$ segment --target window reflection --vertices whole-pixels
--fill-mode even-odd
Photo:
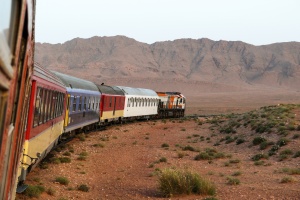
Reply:
[[[9,34],[9,30],[11,14],[12,1],[10,0],[1,0],[0,13],[0,37],[4,37],[7,42],[8,42]]]

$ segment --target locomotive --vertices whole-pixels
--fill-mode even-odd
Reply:
[[[136,119],[146,119],[184,116],[186,98],[180,92],[156,92],[149,89],[120,86],[111,86],[95,83],[58,72],[48,70],[39,64],[34,62],[34,34],[35,0],[4,0],[0,6],[0,13],[6,13],[0,17],[0,145],[0,199],[15,199],[15,192],[23,192],[27,188],[23,183],[26,179],[27,174],[34,169],[47,154],[61,142],[79,132],[92,130],[111,123],[121,123]]]

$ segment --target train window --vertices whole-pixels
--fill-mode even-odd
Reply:
[[[133,108],[134,106],[134,98],[131,98],[132,106]]]
[[[41,113],[41,88],[38,87],[37,90],[35,102],[34,116],[33,127],[36,127],[38,125],[40,113]]]
[[[109,100],[109,107],[112,107],[112,97],[110,97]]]
[[[56,94],[56,100],[54,110],[53,108],[54,112],[55,118],[58,117],[59,102],[59,92],[55,92]]]
[[[55,118],[55,112],[57,97],[57,93],[54,91],[53,90],[52,99],[51,113],[51,117],[52,119]]]
[[[92,109],[95,110],[95,97],[92,97]]]
[[[64,105],[65,97],[63,93],[60,93],[61,97],[60,111],[60,117],[63,113],[63,111]]]
[[[59,112],[60,100],[60,93],[59,92],[55,92],[57,93],[57,99],[55,109],[55,117],[58,117],[59,116]]]
[[[131,107],[130,106],[131,101],[129,100],[132,100],[128,98],[127,107]]]
[[[1,46],[0,57],[0,61],[4,71],[7,74],[11,76],[13,72],[10,64],[11,60],[11,51],[9,47],[10,43],[9,41],[10,35],[12,31],[10,28],[12,10],[12,2],[14,1],[8,0],[3,0],[5,1],[1,1],[0,14],[1,12],[0,23],[0,42]]]
[[[81,111],[82,101],[82,96],[79,97],[78,111]]]
[[[60,109],[59,116],[61,116],[63,112],[64,102],[64,98],[65,100],[64,95],[63,93],[60,93],[61,98]]]
[[[74,96],[73,101],[73,107],[72,111],[75,112],[76,110],[76,103],[77,99],[76,96]]]
[[[87,101],[86,103],[86,97],[84,97],[84,103],[83,110],[86,110],[86,105]]]
[[[51,118],[52,120],[55,116],[54,115],[55,104],[56,100],[56,93],[54,90],[52,93],[52,99],[51,114]]]
[[[91,108],[91,97],[88,97],[88,110],[92,109]]]
[[[95,103],[95,110],[98,110],[99,100],[100,99],[96,98]]]
[[[40,90],[40,110],[39,121],[38,123],[39,125],[42,124],[44,115],[44,90],[42,87]]]
[[[51,118],[51,111],[52,97],[53,91],[49,91],[48,104],[47,103],[48,107],[47,120],[50,120]]]
[[[48,99],[49,95],[49,91],[47,90],[45,90],[44,105],[44,118],[43,122],[45,123],[47,121],[48,115],[47,117],[48,109],[48,103],[49,103]]]
[[[9,39],[10,27],[11,16],[12,8],[12,1],[10,0],[5,0],[3,1],[2,1],[0,10],[1,15],[0,26],[0,34],[4,36],[8,44]]]
[[[56,94],[56,101],[54,111],[55,118],[58,117],[59,102],[60,101],[59,97],[60,99],[59,94],[59,92],[55,92]]]
[[[62,101],[62,96],[60,92],[58,92],[58,100],[57,113],[57,117],[60,116]]]

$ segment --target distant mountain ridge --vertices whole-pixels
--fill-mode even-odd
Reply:
[[[232,90],[237,87],[242,90],[245,88],[250,89],[254,87],[259,88],[280,88],[300,91],[300,42],[277,43],[268,45],[256,46],[239,41],[215,41],[205,38],[196,40],[194,39],[180,39],[172,41],[157,42],[149,45],[124,36],[115,36],[113,37],[94,37],[87,39],[82,39],[78,38],[59,44],[36,43],[35,52],[35,60],[44,66],[50,69],[55,70],[95,81],[99,83],[104,82],[117,85],[119,84],[135,86],[142,82],[143,87],[153,84],[153,88],[162,87],[170,87],[174,83],[194,84],[196,88],[206,87],[206,92],[211,88],[218,87],[220,91]]]

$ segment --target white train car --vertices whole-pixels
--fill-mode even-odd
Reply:
[[[139,119],[140,118],[149,118],[154,115],[157,115],[158,111],[158,105],[159,97],[155,91],[148,89],[139,88],[135,88],[120,86],[115,86],[119,88],[124,92],[125,96],[124,118],[126,119],[135,118]]]

